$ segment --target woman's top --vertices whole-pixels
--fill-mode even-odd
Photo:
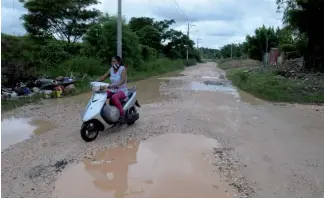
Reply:
[[[122,78],[122,73],[125,68],[124,66],[121,66],[119,67],[117,72],[114,71],[113,67],[110,68],[110,79],[112,84],[115,85],[119,84],[121,82]],[[124,93],[127,98],[128,94],[127,81],[127,76],[126,79],[125,83],[119,86],[118,87],[115,92],[121,91],[124,92]]]

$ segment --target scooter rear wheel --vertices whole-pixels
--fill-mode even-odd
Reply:
[[[100,130],[98,123],[95,121],[91,121],[83,123],[81,127],[81,131],[80,131],[82,139],[87,142],[90,142],[96,139],[99,134],[99,128]]]
[[[137,111],[135,107],[132,107],[129,111],[128,115],[127,116],[127,124],[130,125],[134,124],[136,121],[137,120],[139,119],[139,113],[137,113]]]

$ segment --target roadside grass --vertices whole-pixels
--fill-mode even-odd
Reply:
[[[232,69],[236,68],[249,67],[258,67],[262,64],[260,62],[255,60],[249,59],[241,60],[223,59],[217,62],[219,68],[223,69],[224,70]]]
[[[295,78],[296,79],[287,78],[277,74],[276,71],[267,69],[262,70],[261,71],[259,67],[257,70],[249,68],[238,68],[227,70],[227,76],[232,82],[236,87],[252,94],[257,97],[276,102],[305,103],[324,103],[324,84],[319,82],[319,78],[324,81],[324,76],[314,78],[310,78],[310,76],[315,77],[314,75],[310,74],[306,75],[309,77],[301,79]]]
[[[139,69],[135,69],[134,67],[128,67],[128,78],[129,82],[141,80],[149,77],[158,75],[170,72],[183,70],[187,66],[195,65],[197,63],[194,61],[186,62],[183,60],[173,60],[165,58],[158,59],[146,62],[143,62]],[[13,100],[1,100],[1,112],[5,112],[24,105],[32,103],[35,103],[39,101],[43,98],[43,95],[37,94],[32,96]],[[67,97],[80,94],[86,92],[90,92],[90,82],[96,80],[99,76],[87,76],[82,80],[77,80],[75,83],[76,90],[70,95],[66,96]],[[59,71],[54,71],[55,74],[59,75]],[[101,71],[103,75],[106,71]]]

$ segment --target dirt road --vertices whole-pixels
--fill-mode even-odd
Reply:
[[[81,124],[80,117],[90,94],[50,101],[17,109],[2,116],[7,119],[12,116],[28,119],[2,120],[2,145],[8,143],[2,150],[1,179],[2,197],[173,197],[233,197],[237,196],[260,197],[324,197],[324,107],[293,105],[277,105],[265,102],[233,88],[224,76],[224,72],[216,68],[212,62],[188,68],[180,75],[172,74],[137,82],[139,102],[144,104],[140,111],[140,120],[132,126],[125,126],[100,134],[96,140],[86,144],[81,138],[79,132]],[[30,122],[34,122],[34,127],[29,129]],[[18,129],[25,126],[25,130]]]

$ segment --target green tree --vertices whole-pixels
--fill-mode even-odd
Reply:
[[[170,41],[167,44],[164,48],[164,52],[166,55],[167,56],[171,58],[182,58],[182,59],[186,58],[186,57],[187,47],[188,49],[190,54],[188,55],[191,56],[191,57],[195,55],[195,52],[193,48],[194,46],[194,42],[191,40],[190,40],[188,36],[184,34],[180,31],[177,31],[172,29],[167,31],[168,36],[167,36]]]
[[[160,33],[162,38],[162,42],[165,42],[166,40],[171,38],[172,36],[172,31],[170,30],[170,26],[176,22],[172,19],[173,20],[166,20],[153,22],[155,23],[153,24],[155,28],[159,30]]]
[[[161,35],[159,31],[154,27],[150,25],[147,25],[142,28],[136,31],[137,36],[139,37],[140,43],[149,47],[153,48],[157,50],[160,50],[161,48]]]
[[[230,57],[234,58],[238,58],[242,56],[243,56],[243,44],[228,44],[224,46],[220,49],[220,53],[223,58],[230,58]]]
[[[218,49],[213,49],[202,47],[200,48],[199,49],[199,50],[201,54],[201,56],[205,59],[212,59],[219,58],[221,57],[220,50]]]
[[[318,28],[318,24],[314,23],[324,17],[324,0],[277,0],[278,10],[283,11],[284,17],[284,23],[288,26],[293,30],[298,30],[301,36],[304,36],[298,41],[300,49],[302,49],[301,45],[302,46],[306,44],[307,47],[304,53],[306,68],[310,69],[314,69],[324,70],[324,57],[322,56],[324,53],[324,37],[323,39],[324,29]],[[307,38],[307,42],[302,40],[306,38]]]
[[[92,56],[100,58],[104,63],[110,63],[111,57],[115,55],[117,46],[116,47],[117,25],[117,21],[115,17],[104,16],[100,18],[100,22],[99,22],[91,27],[84,36],[83,39],[86,46],[85,48],[85,52],[88,56]],[[122,37],[123,49],[123,58],[127,64],[134,66],[134,68],[139,67],[141,58],[140,53],[141,49],[139,44],[140,44],[138,36],[129,28],[127,24],[124,23],[122,29],[123,39]]]
[[[138,31],[147,26],[153,26],[154,19],[152,18],[146,17],[142,17],[136,18],[138,17],[132,17],[129,22],[129,27],[131,30],[135,32]]]
[[[250,58],[261,61],[266,51],[269,52],[272,47],[278,47],[279,41],[279,37],[277,31],[275,31],[273,27],[268,27],[267,29],[264,25],[261,27],[256,29],[255,31],[255,35],[251,36],[247,34],[246,39],[247,44],[244,44],[248,54]]]
[[[89,10],[89,6],[98,4],[98,0],[20,0],[28,11],[28,13],[23,15],[22,18],[24,22],[24,26],[29,34],[35,37],[50,38],[56,37],[69,43],[78,41],[86,32],[91,25],[95,22],[100,13],[99,10],[95,9]]]

